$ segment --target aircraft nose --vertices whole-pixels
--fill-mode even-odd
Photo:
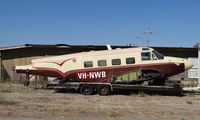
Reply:
[[[185,70],[187,70],[193,67],[193,63],[192,62],[188,60],[184,60],[185,68]]]

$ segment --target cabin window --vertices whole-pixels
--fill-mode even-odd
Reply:
[[[143,52],[142,54],[141,52],[142,61],[149,60],[151,60],[151,57],[150,52]]]
[[[112,59],[112,65],[121,65],[121,59]]]
[[[85,61],[84,63],[84,67],[87,67],[85,68],[89,67],[93,67],[93,62],[91,61]]]
[[[98,66],[107,66],[107,61],[105,60],[98,60]]]
[[[131,58],[126,58],[126,64],[135,64],[135,58],[133,57],[129,57]]]

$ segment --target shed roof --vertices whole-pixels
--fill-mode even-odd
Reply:
[[[60,44],[51,45],[43,44],[25,44],[23,45],[14,46],[2,47],[1,46],[0,51],[11,50],[25,48],[63,48],[69,49],[71,48],[78,49],[82,48],[80,49],[96,50],[99,49],[104,50],[102,49],[107,49],[106,45],[76,45]],[[177,51],[184,52],[184,51],[189,52],[197,52],[197,48],[180,47],[151,47],[153,48],[161,52],[161,51],[170,52],[176,51],[177,53]],[[118,48],[124,48],[131,47],[129,46],[112,46],[113,49]],[[134,47],[134,46],[130,46],[132,47]],[[137,47],[136,45],[135,47]]]
[[[106,47],[106,45],[76,45],[60,44],[23,44],[25,45],[12,46],[4,47],[0,47],[0,51],[4,50],[15,49],[29,47],[46,47],[50,48],[52,47],[56,48],[54,47],[59,48],[64,48],[79,47]],[[195,49],[197,48],[183,47],[153,47],[152,45],[152,48],[165,49],[179,49],[184,50]],[[126,48],[131,46],[129,46],[112,46],[115,47],[119,47]],[[133,47],[139,47],[137,46],[132,46]]]
[[[45,44],[23,44],[25,45],[12,46],[4,47],[0,47],[0,51],[9,50],[17,49],[26,48],[67,48],[65,49],[73,48],[77,48],[90,49],[94,49],[94,50],[98,48],[99,49],[107,49],[106,45],[75,45],[61,44],[57,44],[53,45],[49,44],[51,45]],[[120,48],[118,47],[122,48],[126,48],[128,46],[111,46],[114,48]]]

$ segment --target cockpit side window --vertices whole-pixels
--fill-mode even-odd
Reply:
[[[141,52],[142,61],[151,60],[151,56],[150,52],[143,52],[142,54]]]
[[[164,59],[164,55],[160,53],[155,50],[152,51],[155,56],[159,59]]]
[[[157,60],[157,58],[152,52],[152,58],[153,60]]]

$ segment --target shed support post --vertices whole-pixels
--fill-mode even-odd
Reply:
[[[2,59],[1,50],[0,53],[0,80],[2,80]]]
[[[197,87],[200,87],[200,44],[198,47],[198,82]]]
[[[24,86],[29,86],[30,83],[29,78],[30,80],[30,74],[28,72],[26,75],[26,80],[24,82]]]

